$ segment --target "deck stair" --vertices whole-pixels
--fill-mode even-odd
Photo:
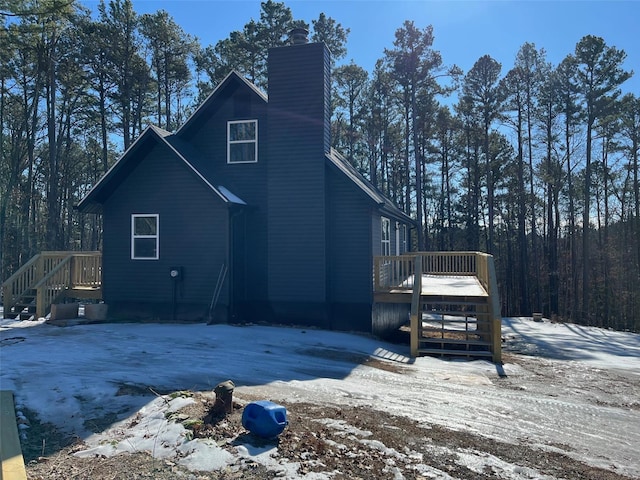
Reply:
[[[36,304],[37,290],[30,288],[17,298],[13,306],[8,309],[8,312],[5,306],[4,317],[7,318],[23,320],[28,320],[34,317],[36,312]]]
[[[474,301],[468,300],[462,301],[455,299],[442,299],[422,302],[420,315],[421,319],[418,323],[418,355],[455,356],[473,358],[490,358],[494,355],[491,350],[492,345],[489,333],[491,326],[486,317],[486,297]]]
[[[15,273],[2,284],[3,308],[4,318],[25,320],[43,317],[50,311],[51,305],[66,298],[89,299],[102,299],[102,268],[100,252],[61,252],[47,251],[34,256]]]
[[[478,252],[419,252],[398,256],[374,257],[374,301],[383,303],[410,304],[411,356],[432,355],[447,357],[488,358],[497,363],[501,362],[501,322],[498,293],[492,256]]]

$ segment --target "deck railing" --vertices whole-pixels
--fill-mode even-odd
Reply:
[[[70,255],[61,262],[32,288],[37,291],[36,300],[36,318],[44,317],[47,313],[47,309],[66,291],[70,282],[72,258]]]
[[[417,324],[419,316],[419,300],[421,293],[422,274],[458,276],[475,276],[488,294],[488,301],[486,314],[490,323],[492,349],[494,362],[501,362],[501,318],[500,305],[493,256],[482,252],[417,252],[398,256],[374,256],[373,275],[373,287],[374,293],[389,293],[395,290],[412,290],[411,329],[412,334],[411,347],[412,355],[417,355]],[[416,281],[408,281],[412,275]]]
[[[388,292],[393,288],[399,286],[415,272],[415,255],[401,255],[399,256],[380,256],[374,257],[374,292]]]
[[[36,313],[38,317],[45,315],[48,308],[58,295],[64,290],[75,288],[97,288],[101,287],[102,265],[100,252],[45,251],[34,256],[14,274],[2,284],[4,311],[8,313],[29,290],[36,290]]]
[[[417,252],[398,256],[374,256],[374,292],[387,292],[402,285],[414,273],[416,259],[420,257],[423,274],[435,274],[459,276],[477,276],[485,289],[488,285],[487,268],[487,257],[491,256],[480,252]]]
[[[51,271],[67,257],[70,252],[61,252],[49,251],[34,255],[30,260],[11,276],[2,284],[4,308],[7,310],[15,305],[16,301],[29,290],[33,288],[36,283]]]
[[[71,257],[70,284],[70,288],[96,288],[102,286],[102,256],[100,252],[82,252],[80,253],[74,253]]]

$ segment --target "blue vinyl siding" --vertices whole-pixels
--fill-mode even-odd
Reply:
[[[234,320],[269,320],[351,330],[371,331],[371,316],[373,255],[381,255],[381,206],[386,200],[352,170],[346,168],[330,151],[330,125],[331,61],[325,44],[303,44],[269,50],[269,100],[232,72],[175,135],[151,127],[94,194],[90,194],[83,211],[104,212],[104,301],[133,305],[140,300],[159,306],[154,312],[170,307],[174,290],[169,275],[170,267],[183,267],[184,280],[176,291],[178,302],[208,309],[223,264],[229,269],[219,299],[219,305],[230,308]],[[131,260],[131,214],[157,214],[159,219],[159,260]],[[228,121],[257,121],[258,161],[249,163],[227,163]],[[214,187],[224,187],[233,197],[232,205],[226,202],[176,154],[176,150]],[[390,253],[396,253],[396,218],[403,215],[386,205],[383,210],[391,212]]]
[[[165,146],[159,145],[151,150],[132,173],[120,184],[105,206],[104,223],[104,296],[108,303],[145,301],[166,303],[172,299],[173,285],[169,277],[169,267],[180,266],[184,268],[184,280],[178,292],[178,301],[207,304],[213,292],[220,265],[226,261],[228,246],[228,210],[222,200]],[[139,213],[159,214],[159,260],[132,260],[130,256],[131,228],[131,215]],[[221,302],[226,303],[229,295],[227,284],[221,294]]]
[[[245,258],[243,277],[247,279],[245,294],[247,300],[266,301],[267,295],[267,163],[267,118],[266,103],[241,82],[230,84],[215,103],[210,106],[211,112],[202,122],[191,125],[188,131],[182,133],[183,138],[193,144],[200,153],[197,168],[204,173],[214,186],[223,185],[250,206],[246,213],[246,241],[243,246]],[[227,122],[235,120],[258,120],[258,161],[254,163],[227,164]]]
[[[322,303],[326,302],[326,231],[324,154],[329,149],[330,81],[327,71],[330,66],[328,52],[324,44],[307,44],[269,50],[269,57],[268,176],[268,233],[269,299],[276,302],[299,302]]]
[[[334,170],[327,168],[329,192],[327,204],[329,221],[329,259],[330,281],[328,282],[331,302],[343,303],[370,303],[372,299],[372,238],[371,234],[372,208],[371,202],[342,175]]]

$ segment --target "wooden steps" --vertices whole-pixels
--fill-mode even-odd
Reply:
[[[17,271],[2,283],[2,297],[4,304],[4,318],[27,320],[31,318],[40,318],[46,316],[52,305],[66,298],[99,300],[102,296],[102,258],[100,252],[54,252],[43,252],[34,256]]]
[[[457,349],[435,348],[419,348],[417,352],[421,355],[425,355],[445,357],[455,357],[478,358],[492,358],[493,355],[491,351],[487,350],[461,350]]]
[[[13,396],[12,392],[8,391],[0,391],[0,459],[1,463],[0,474],[0,480],[26,480],[27,477],[19,439],[16,418]]]
[[[24,320],[29,320],[35,315],[36,309],[36,302],[37,292],[33,289],[29,289],[23,293],[12,307],[4,310],[4,318]]]
[[[480,252],[410,252],[403,255],[374,257],[373,291],[375,326],[378,331],[400,327],[405,324],[408,303],[410,324],[410,348],[412,357],[426,354],[483,357],[491,358],[496,363],[501,363],[501,326],[500,305],[493,256]],[[398,304],[387,308],[385,304]]]
[[[421,316],[422,320],[419,324],[417,333],[418,337],[417,347],[419,355],[434,355],[444,357],[456,356],[485,358],[492,357],[490,335],[489,336],[490,323],[486,320],[482,319],[483,313],[471,311],[441,310],[437,313],[428,309]]]

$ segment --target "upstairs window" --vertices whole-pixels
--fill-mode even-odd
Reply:
[[[157,260],[159,257],[159,216],[156,214],[133,214],[131,217],[132,225],[131,248],[131,258],[138,260]]]
[[[227,150],[227,163],[255,163],[258,159],[258,153],[257,120],[250,120],[248,121],[229,121],[227,125],[227,137],[228,141]]]
[[[383,256],[389,256],[391,253],[391,228],[390,230],[391,223],[388,218],[382,217],[381,220],[381,252]]]

